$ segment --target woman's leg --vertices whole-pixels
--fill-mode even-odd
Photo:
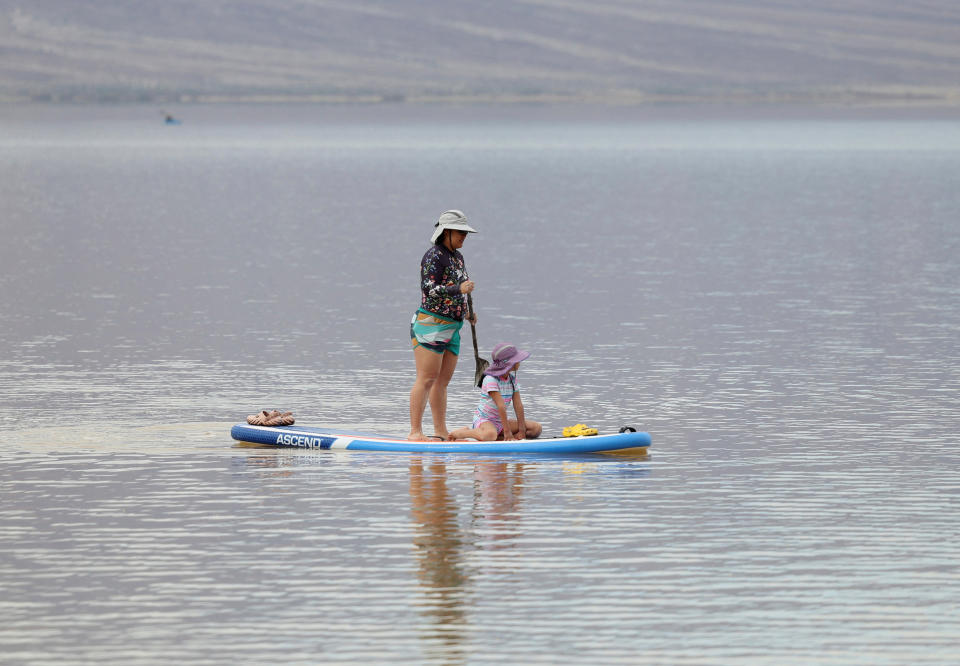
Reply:
[[[448,352],[441,354],[431,351],[419,344],[414,350],[416,369],[416,379],[410,393],[410,417],[411,429],[407,439],[421,441],[426,439],[423,433],[422,420],[428,397],[440,374],[444,357]]]
[[[435,434],[445,440],[449,436],[445,420],[447,404],[447,387],[452,378],[457,364],[458,356],[450,351],[445,351],[442,356],[442,360],[438,375],[429,392],[429,399]]]

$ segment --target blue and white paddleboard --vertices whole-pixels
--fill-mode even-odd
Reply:
[[[317,449],[410,452],[509,454],[513,453],[536,454],[606,453],[621,454],[644,453],[651,443],[650,433],[629,431],[618,433],[575,437],[543,438],[524,440],[487,442],[475,441],[449,442],[436,441],[418,442],[399,438],[357,433],[336,432],[318,427],[295,426],[281,426],[275,427],[255,426],[243,423],[232,426],[231,437],[238,441],[259,444]]]

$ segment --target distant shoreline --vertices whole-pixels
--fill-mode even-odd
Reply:
[[[199,93],[159,93],[133,90],[37,92],[18,94],[0,94],[0,105],[107,105],[240,104],[273,104],[456,105],[484,104],[503,105],[588,105],[634,107],[671,105],[798,106],[814,107],[905,108],[960,108],[960,89],[933,87],[864,86],[847,88],[800,91],[737,91],[717,93],[650,93],[639,91],[618,91],[598,93],[505,93],[410,94],[380,93],[358,94],[288,93],[282,92],[260,93],[221,92]]]

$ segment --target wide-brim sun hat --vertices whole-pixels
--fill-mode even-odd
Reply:
[[[452,209],[442,213],[435,225],[435,229],[431,238],[431,243],[435,243],[445,230],[449,229],[462,231],[470,233],[478,232],[468,224],[466,215],[461,210]]]
[[[485,369],[484,373],[493,376],[497,377],[502,375],[509,371],[515,364],[521,362],[529,357],[531,353],[519,349],[513,345],[508,343],[500,343],[493,348],[491,364]]]

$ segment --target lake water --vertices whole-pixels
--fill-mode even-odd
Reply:
[[[707,114],[673,111],[303,106],[178,108],[184,125],[168,127],[154,108],[0,109],[0,649],[4,664],[328,663],[945,664],[960,661],[960,376],[960,120],[909,115]],[[462,208],[479,231],[463,248],[474,281],[481,353],[506,340],[533,351],[520,372],[527,413],[552,433],[580,421],[607,431],[630,424],[653,434],[649,455],[641,458],[428,456],[270,449],[234,445],[228,427],[261,408],[290,408],[300,422],[405,435],[413,365],[407,326],[418,301],[417,270],[437,216],[447,208]],[[449,423],[466,424],[475,400],[469,332],[464,333],[464,355],[450,388]]]

